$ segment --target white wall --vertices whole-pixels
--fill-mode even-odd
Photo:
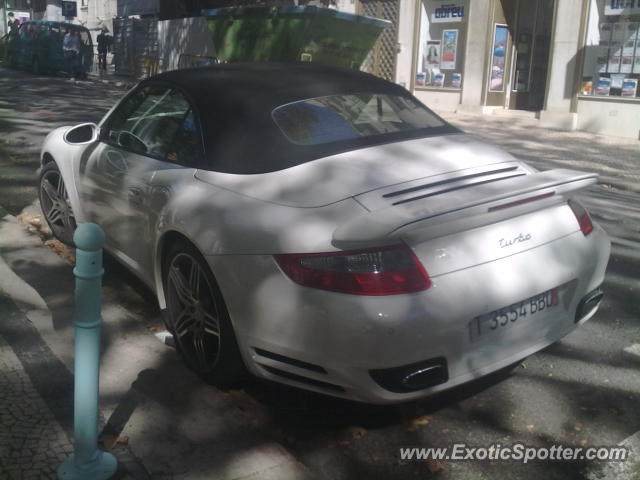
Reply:
[[[336,8],[337,10],[349,13],[355,14],[356,12],[356,5],[355,0],[337,0],[336,3]]]
[[[173,70],[177,69],[180,56],[182,54],[209,56],[215,57],[216,53],[212,38],[208,30],[206,18],[202,17],[194,17],[180,19],[166,20],[158,22],[158,45],[161,58],[160,59],[163,71]]]
[[[461,91],[441,90],[442,91],[434,90],[416,90],[411,92],[423,103],[430,108],[437,111],[455,112],[459,107],[461,99]]]
[[[43,20],[58,21],[64,21],[66,20],[62,17],[61,2],[54,4],[48,2],[44,13]]]
[[[578,129],[591,132],[607,135],[623,137],[636,139],[640,139],[640,100],[632,100],[612,99],[608,97],[579,97],[578,104]]]

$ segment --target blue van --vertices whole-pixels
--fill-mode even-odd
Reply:
[[[5,52],[5,60],[13,68],[28,68],[35,73],[52,73],[66,69],[66,65],[62,47],[64,35],[68,31],[74,30],[79,33],[81,49],[77,65],[78,73],[84,77],[90,71],[93,61],[93,45],[89,30],[82,26],[69,23],[38,20],[30,20],[22,23],[17,34],[9,34],[6,39]]]

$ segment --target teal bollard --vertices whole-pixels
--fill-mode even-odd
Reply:
[[[74,443],[74,454],[60,465],[57,471],[60,480],[107,480],[117,471],[117,459],[111,454],[97,449],[99,374],[100,330],[102,321],[101,314],[101,279],[104,271],[102,267],[102,248],[104,241],[104,233],[98,225],[91,223],[84,223],[79,225],[74,235],[74,241],[76,245],[76,265],[73,271],[76,277],[74,322],[75,326]]]

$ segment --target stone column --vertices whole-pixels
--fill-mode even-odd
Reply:
[[[584,15],[583,6],[583,0],[556,0],[555,20],[552,38],[544,108],[540,113],[540,124],[545,127],[566,130],[575,130],[577,126],[577,113],[572,111],[576,85],[576,76],[580,74],[583,65],[578,65],[578,55],[581,44],[580,36],[582,19]]]
[[[469,11],[467,19],[467,39],[463,78],[463,86],[460,105],[457,111],[473,113],[483,113],[483,92],[485,88],[484,76],[487,59],[487,38],[491,35],[490,24],[490,17],[492,9],[492,0],[472,0],[469,4]]]

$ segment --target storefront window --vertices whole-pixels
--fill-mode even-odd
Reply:
[[[422,0],[420,6],[419,43],[417,50],[415,88],[426,87],[436,87],[460,89],[463,81],[464,49],[466,42],[467,20],[469,0],[445,1]]]
[[[640,90],[637,85],[640,81],[640,0],[591,0],[582,82],[580,94],[587,95],[617,97],[640,97]]]

